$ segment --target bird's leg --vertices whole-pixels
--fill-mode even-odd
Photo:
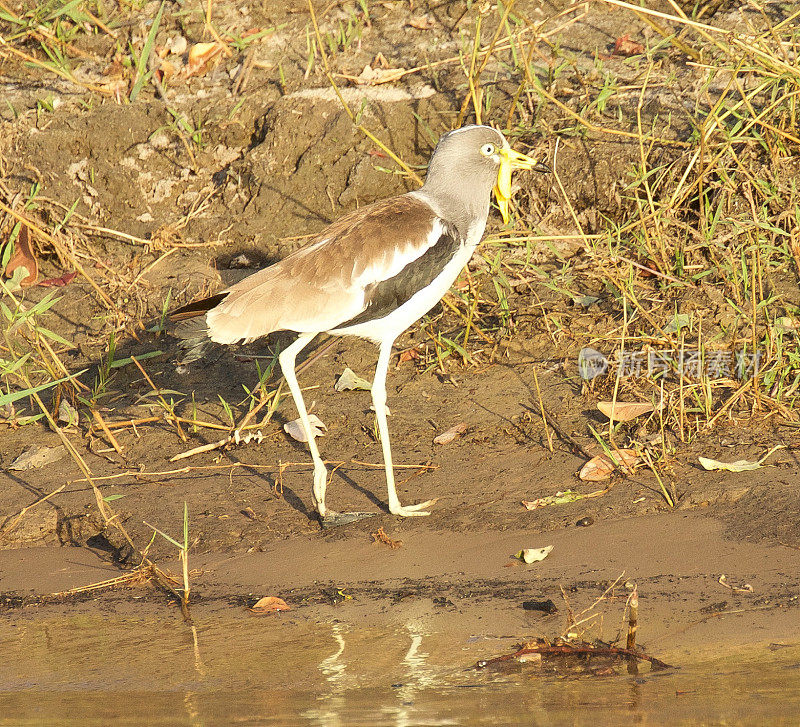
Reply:
[[[300,388],[297,381],[295,370],[295,363],[297,355],[303,350],[314,337],[314,335],[304,334],[279,354],[279,360],[283,374],[291,393],[301,421],[303,429],[307,439],[314,466],[314,476],[312,494],[312,500],[321,518],[336,514],[325,507],[325,497],[327,482],[327,469],[319,454],[315,441],[315,437]]]
[[[394,478],[392,458],[386,414],[386,382],[393,341],[384,341],[381,345],[372,388],[372,398],[378,425],[384,460],[388,493],[389,509],[392,514],[403,516],[425,516],[431,514],[424,509],[434,504],[437,500],[431,500],[414,505],[402,506],[397,495]]]

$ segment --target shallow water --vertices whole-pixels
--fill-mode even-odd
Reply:
[[[476,660],[513,650],[513,639],[449,633],[426,633],[424,626],[412,620],[401,628],[364,627],[334,620],[316,623],[284,615],[246,618],[223,611],[200,618],[193,629],[170,613],[166,618],[86,614],[28,615],[9,620],[0,637],[0,725],[320,725],[479,725],[483,724],[570,725],[796,725],[800,720],[800,647],[755,649],[720,659],[695,662],[667,672],[651,672],[643,665],[639,675],[567,676],[544,674],[536,665],[517,666],[503,672],[471,669]]]

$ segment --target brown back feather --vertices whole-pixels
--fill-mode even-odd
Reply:
[[[383,200],[346,215],[319,233],[306,245],[277,263],[246,278],[224,292],[225,299],[218,303],[207,318],[212,340],[222,343],[253,339],[280,329],[302,332],[328,330],[358,314],[365,307],[365,288],[396,274],[397,254],[403,260],[413,259],[424,253],[430,243],[428,237],[437,217],[428,204],[414,197],[404,195]]]

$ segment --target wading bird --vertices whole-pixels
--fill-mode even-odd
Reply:
[[[393,343],[401,333],[430,310],[444,296],[483,238],[493,189],[504,221],[508,222],[508,203],[511,196],[511,176],[513,169],[547,171],[547,167],[512,149],[501,132],[486,126],[466,126],[443,135],[431,157],[424,185],[420,189],[371,204],[340,218],[291,255],[213,296],[189,304],[171,313],[173,322],[202,316],[209,339],[222,344],[251,341],[276,331],[293,331],[297,338],[279,354],[280,364],[300,417],[314,465],[312,499],[324,525],[346,521],[326,506],[327,469],[319,453],[295,371],[296,356],[320,333],[363,337],[378,345],[379,354],[371,391],[384,458],[389,512],[401,516],[426,516],[434,500],[402,506],[396,491],[386,413],[386,379]]]

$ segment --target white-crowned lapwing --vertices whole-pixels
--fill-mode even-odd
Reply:
[[[384,458],[390,513],[403,516],[423,516],[433,501],[402,506],[396,492],[386,414],[386,379],[393,343],[398,335],[434,307],[469,260],[483,235],[493,188],[504,220],[508,221],[512,169],[548,169],[533,159],[512,149],[502,133],[488,126],[469,126],[444,134],[433,152],[424,185],[418,190],[370,204],[339,219],[294,253],[215,295],[180,308],[171,315],[177,321],[204,315],[209,339],[222,344],[248,342],[276,331],[296,332],[297,338],[280,353],[279,361],[300,416],[314,464],[312,499],[323,522],[336,521],[338,516],[325,505],[328,472],[320,456],[295,372],[296,356],[320,333],[360,336],[380,346],[372,393]]]

